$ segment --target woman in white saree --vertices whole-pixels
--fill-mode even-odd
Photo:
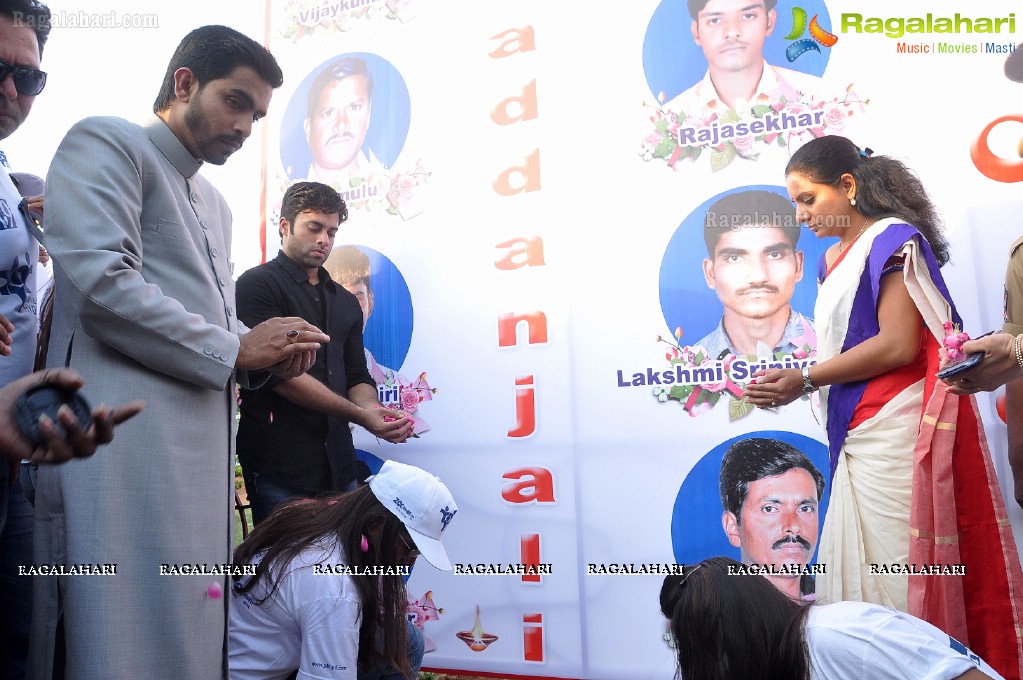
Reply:
[[[817,363],[807,368],[765,371],[745,391],[753,403],[765,409],[784,404],[818,388],[831,453],[832,491],[820,547],[820,561],[828,571],[816,580],[820,601],[863,600],[906,611],[928,621],[977,650],[1006,678],[1022,676],[1023,656],[1020,621],[1023,604],[1023,575],[973,399],[949,394],[935,376],[944,322],[961,323],[939,271],[950,255],[936,211],[916,175],[898,160],[862,151],[846,138],[831,136],[813,140],[794,153],[786,169],[786,183],[800,219],[819,237],[837,236],[839,241],[827,250],[819,265],[819,293],[815,309],[818,337]]]

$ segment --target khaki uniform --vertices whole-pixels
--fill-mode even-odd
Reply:
[[[1005,287],[1004,325],[1003,331],[1017,335],[1023,332],[1023,236],[1013,243],[1010,249],[1010,258],[1007,269]]]

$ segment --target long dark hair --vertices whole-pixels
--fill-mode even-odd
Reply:
[[[785,169],[785,175],[795,172],[803,175],[815,183],[837,186],[843,174],[851,174],[857,182],[856,209],[862,215],[871,218],[897,217],[916,227],[928,241],[940,267],[950,260],[949,244],[944,236],[942,222],[934,205],[916,174],[899,160],[886,156],[872,156],[860,150],[853,142],[844,137],[830,135],[811,140],[793,153]]]
[[[741,566],[734,560],[718,556],[687,567],[682,575],[669,575],[665,578],[660,595],[661,612],[670,620],[670,628],[677,645],[679,675],[684,680],[779,680],[810,680],[810,664],[803,628],[810,607],[792,600],[760,575],[729,575],[728,566]]]
[[[259,560],[254,577],[235,577],[234,590],[244,594],[262,580],[266,585],[266,595],[255,602],[263,603],[274,595],[289,563],[303,550],[314,546],[330,552],[340,546],[347,564],[352,567],[399,566],[397,547],[401,541],[402,522],[379,502],[369,487],[365,486],[356,491],[314,499],[294,500],[279,506],[234,550],[234,565],[247,565]],[[401,576],[351,575],[359,594],[362,617],[359,639],[358,666],[367,671],[383,663],[408,677],[413,676],[407,657],[407,598],[405,585]],[[380,544],[370,543],[367,553],[361,550],[362,537],[377,531],[379,526]]]

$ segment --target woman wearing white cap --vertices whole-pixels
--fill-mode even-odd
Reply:
[[[296,500],[280,506],[237,547],[234,554],[236,567],[255,565],[255,575],[235,576],[229,628],[229,663],[231,680],[291,678],[384,679],[415,678],[422,658],[422,637],[411,637],[406,615],[407,601],[404,581],[396,567],[411,566],[420,553],[437,569],[452,569],[440,538],[457,510],[453,497],[440,479],[418,468],[388,460],[366,486],[350,493],[309,500]]]

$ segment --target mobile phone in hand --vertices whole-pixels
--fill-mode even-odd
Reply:
[[[958,362],[948,364],[937,373],[937,377],[942,380],[947,380],[967,371],[979,364],[984,359],[984,352],[976,352],[970,354],[965,358]],[[975,338],[971,338],[972,341],[992,334],[995,331],[991,331]]]

